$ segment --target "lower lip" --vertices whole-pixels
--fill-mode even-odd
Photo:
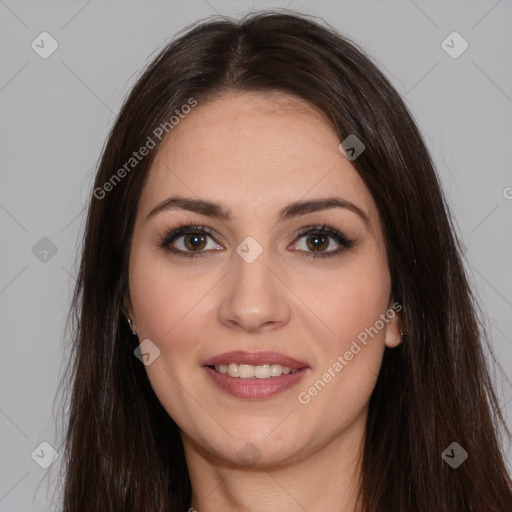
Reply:
[[[285,391],[297,384],[306,374],[309,368],[303,368],[293,373],[286,374],[276,377],[271,377],[262,379],[256,378],[248,378],[232,377],[228,374],[223,374],[205,365],[204,369],[215,384],[222,390],[235,397],[254,400],[259,400],[266,399]]]

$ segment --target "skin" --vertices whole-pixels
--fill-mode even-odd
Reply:
[[[192,507],[200,512],[229,511],[356,511],[355,493],[369,400],[378,374],[385,346],[394,347],[400,342],[401,315],[395,315],[383,327],[306,405],[299,402],[298,395],[312,386],[349,348],[360,333],[374,324],[394,303],[382,229],[374,200],[350,161],[337,149],[340,141],[324,115],[301,101],[281,94],[231,93],[200,104],[175,127],[159,150],[138,206],[130,255],[129,293],[124,304],[141,341],[149,338],[160,350],[160,355],[145,369],[158,398],[180,428],[193,490]],[[206,359],[231,350],[273,350],[306,362],[310,368],[301,383],[271,398],[260,400],[238,399],[217,389],[201,366]],[[181,222],[212,228],[213,237],[206,236],[198,257],[188,258],[168,253],[157,244]],[[324,223],[356,241],[354,247],[332,257],[312,259],[315,247],[297,236],[301,229]],[[336,208],[312,213],[277,223],[277,212],[288,203],[334,196],[353,202],[367,214],[370,226],[349,209]],[[233,220],[224,221],[184,210],[167,210],[145,219],[153,208],[172,195],[216,201],[232,210]],[[250,265],[239,256],[235,248],[249,235],[261,245],[263,253]],[[242,448],[260,458],[254,465],[244,464],[238,453]],[[194,251],[183,235],[173,242],[175,249]],[[329,237],[319,251],[330,252],[340,245]]]

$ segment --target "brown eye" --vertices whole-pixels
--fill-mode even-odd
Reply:
[[[203,226],[182,226],[170,232],[158,245],[169,253],[187,257],[193,257],[198,256],[210,250],[219,250],[223,247],[213,242],[209,248],[208,246],[209,239],[214,242],[211,231]]]
[[[193,233],[191,234],[187,234],[183,236],[184,240],[184,244],[187,249],[191,251],[199,250],[203,249],[206,244],[206,236],[202,234],[198,233]]]
[[[304,252],[307,256],[318,257],[329,257],[337,255],[354,246],[354,241],[348,238],[340,232],[325,225],[321,225],[308,228],[299,234],[299,240],[305,240],[299,246],[297,251]]]
[[[311,234],[306,236],[307,245],[314,251],[320,250],[321,251],[327,249],[329,245],[329,237],[321,234],[320,235],[316,234]]]

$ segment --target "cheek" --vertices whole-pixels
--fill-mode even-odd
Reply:
[[[199,338],[199,331],[204,330],[206,310],[204,296],[216,281],[205,276],[205,280],[194,279],[185,272],[173,271],[168,262],[157,261],[154,255],[142,252],[133,255],[130,277],[130,294],[140,340],[150,339],[161,350],[158,358],[145,368],[153,389],[163,406],[179,426],[190,424],[193,414],[199,415],[202,411],[194,409],[195,401],[191,401],[188,389],[196,389],[201,378],[197,362],[201,359]]]
[[[173,418],[180,418],[179,411],[184,409],[189,397],[184,387],[193,389],[203,376],[199,364],[204,354],[204,345],[207,336],[213,334],[210,328],[214,313],[211,297],[214,293],[213,289],[220,279],[213,273],[205,273],[199,278],[196,269],[183,266],[178,269],[165,258],[157,257],[154,250],[142,250],[132,255],[130,278],[130,294],[140,341],[149,339],[160,349],[160,355],[146,370],[154,390],[162,403]]]
[[[183,267],[179,270],[173,269],[173,264],[166,258],[155,252],[155,249],[147,250],[141,250],[133,252],[130,264],[130,295],[140,336],[164,343],[171,337],[175,337],[174,333],[183,323],[189,327],[194,324],[194,317],[197,318],[200,304],[206,293],[216,283],[211,276],[205,275],[203,279],[194,278],[194,272],[192,268],[188,270]]]
[[[377,278],[366,281],[356,280],[351,283],[345,282],[342,290],[333,295],[331,305],[326,314],[335,335],[331,337],[337,340],[334,345],[338,352],[349,350],[353,341],[357,341],[362,346],[370,347],[370,343],[363,345],[369,339],[375,340],[377,344],[384,342],[385,326],[379,319],[381,315],[385,313],[389,300],[389,289],[385,284],[385,279],[379,283]],[[375,331],[376,322],[378,323]]]
[[[320,292],[316,292],[308,303],[322,321],[315,337],[314,330],[310,331],[311,339],[316,339],[317,364],[309,380],[299,389],[304,394],[297,400],[311,411],[317,410],[319,415],[325,416],[327,408],[333,412],[328,415],[334,423],[343,423],[343,418],[355,417],[365,405],[375,385],[384,352],[386,328],[391,317],[384,317],[388,321],[381,320],[389,305],[390,277],[385,260],[378,257],[368,259],[363,263],[361,259],[358,266],[349,268],[339,273],[335,279],[326,280]],[[308,329],[314,326],[310,324],[304,327]]]
[[[305,302],[317,318],[306,326],[311,329],[311,334],[326,355],[345,351],[350,348],[351,341],[356,339],[360,335],[364,340],[364,333],[376,323],[388,308],[391,282],[386,260],[377,254],[373,258],[370,254],[365,258],[353,258],[344,266],[340,266],[339,271],[318,275],[304,273],[296,282],[294,289],[298,296],[306,298]],[[379,334],[374,336],[380,339],[384,337],[385,331],[379,321]]]

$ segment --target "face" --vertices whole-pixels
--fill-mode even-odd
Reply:
[[[138,206],[130,255],[129,292],[125,305],[141,342],[146,339],[152,362],[145,367],[156,396],[181,430],[186,450],[199,449],[206,456],[236,464],[248,462],[262,466],[296,461],[330,445],[355,443],[364,428],[369,398],[376,382],[385,346],[393,347],[400,341],[398,313],[390,294],[391,282],[382,229],[372,196],[347,157],[338,148],[340,142],[324,116],[299,100],[276,94],[247,93],[224,96],[198,106],[175,126],[156,156]],[[188,198],[186,205],[166,201],[170,198]],[[202,205],[193,201],[215,202],[216,207]],[[329,199],[339,201],[322,205],[317,202]]]

